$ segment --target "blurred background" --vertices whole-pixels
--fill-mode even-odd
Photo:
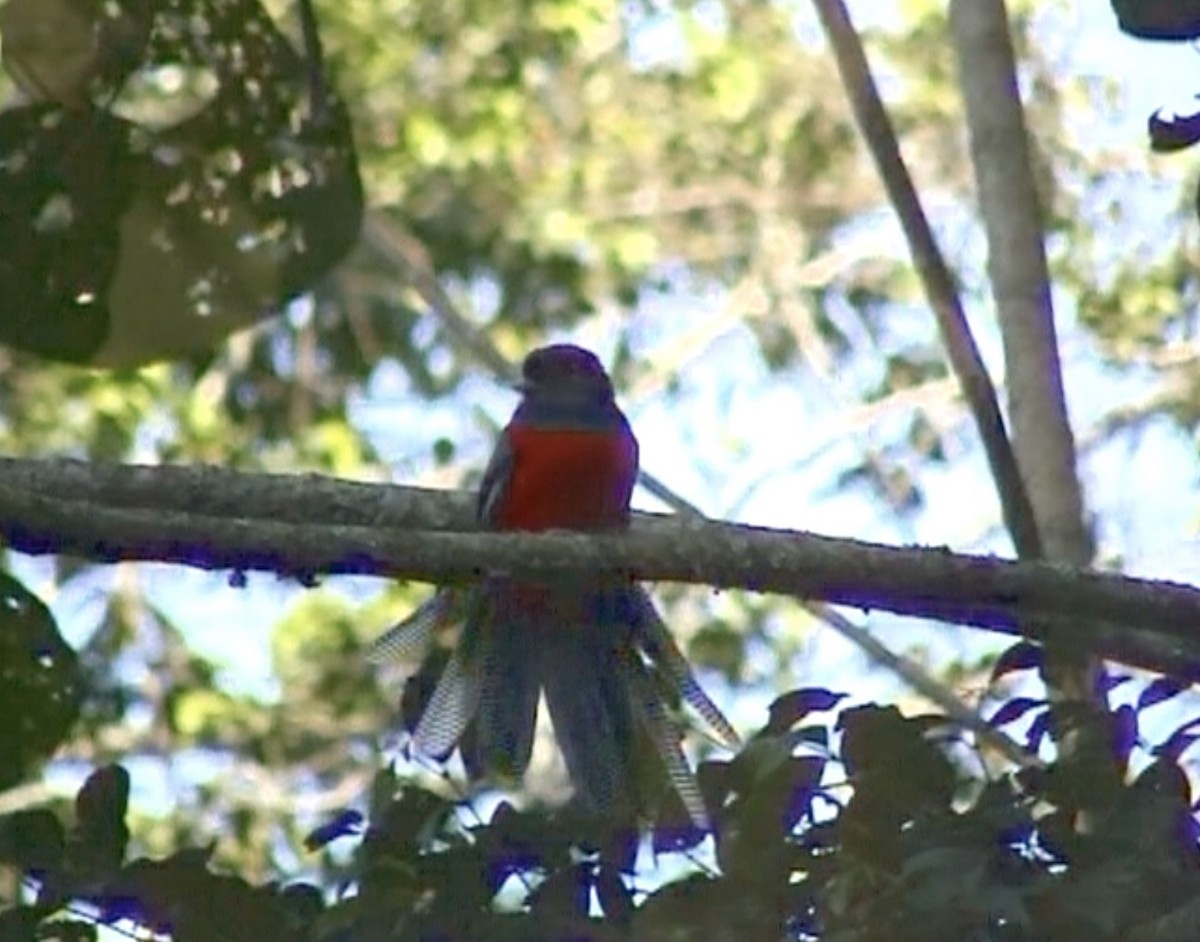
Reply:
[[[316,3],[331,99],[308,115],[323,151],[294,191],[312,195],[295,216],[311,258],[227,285],[131,249],[152,208],[203,199],[153,175],[199,155],[210,191],[197,219],[258,211],[257,197],[226,207],[221,184],[257,158],[227,151],[204,116],[214,102],[240,109],[239,135],[294,118],[289,97],[226,99],[232,75],[248,89],[278,81],[303,100],[315,73],[278,43],[302,50],[302,26],[290,4],[241,0],[216,5],[230,34],[259,23],[249,61],[216,54],[221,28],[188,46],[184,3],[174,3],[149,68],[82,57],[81,75],[67,75],[72,41],[94,51],[94,24],[75,3],[10,0],[0,10],[5,55],[0,130],[10,182],[43,165],[120,203],[119,223],[92,231],[96,271],[114,272],[103,332],[74,347],[9,313],[33,296],[13,255],[0,271],[6,302],[0,362],[0,449],[4,454],[210,465],[470,489],[515,401],[501,369],[548,339],[592,347],[609,367],[642,446],[642,466],[706,516],[834,535],[1011,555],[992,481],[894,217],[850,118],[843,88],[808,2],[537,0],[342,0]],[[10,571],[47,603],[89,678],[81,720],[43,777],[40,794],[71,796],[93,766],[119,759],[132,771],[134,844],[149,855],[219,836],[216,858],[250,879],[335,865],[299,850],[307,829],[363,796],[389,749],[399,687],[379,682],[361,657],[363,644],[422,601],[430,587],[368,579],[323,579],[316,588],[255,573],[244,581],[162,565],[97,566],[8,555]],[[1200,60],[1188,45],[1146,45],[1121,34],[1105,4],[1012,2],[1010,12],[1045,219],[1065,381],[1099,567],[1195,582],[1200,403],[1194,158],[1150,153],[1145,121],[1179,89],[1200,89]],[[941,2],[850,4],[907,160],[1003,399],[1005,379],[968,156],[955,59]],[[757,729],[780,691],[813,684],[914,710],[924,704],[895,676],[789,599],[666,585],[655,596],[706,686],[740,729]],[[990,666],[1009,638],[879,614],[845,614],[986,713]],[[116,131],[97,121],[73,151],[35,108],[99,84]],[[114,139],[155,156],[151,173],[96,159]],[[146,25],[146,5],[120,3],[105,22],[119,38]],[[203,260],[206,233],[175,221],[178,239]],[[43,150],[12,157],[35,118]],[[76,272],[72,297],[86,309],[97,292]],[[263,145],[274,173],[293,158]],[[148,127],[158,136],[151,152],[135,143]],[[639,490],[639,509],[668,509]],[[266,298],[280,313],[254,323]]]

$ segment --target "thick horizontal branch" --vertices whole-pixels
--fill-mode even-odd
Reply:
[[[894,547],[804,533],[722,523],[641,517],[630,534],[618,535],[473,533],[470,496],[383,485],[360,484],[315,477],[255,475],[211,469],[159,468],[0,460],[0,532],[11,549],[33,554],[58,553],[99,561],[152,560],[217,570],[264,570],[307,580],[322,574],[363,574],[440,583],[465,580],[496,571],[527,577],[633,573],[647,581],[674,581],[781,594],[1013,632],[1020,621],[1049,622],[1047,630],[1075,635],[1106,656],[1191,677],[1200,659],[1200,591],[1190,586],[922,548]]]

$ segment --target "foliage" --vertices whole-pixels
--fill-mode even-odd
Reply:
[[[319,83],[320,62],[306,65],[254,0],[201,4],[184,0],[164,4],[48,5],[17,0],[3,6],[4,68],[33,102],[0,115],[0,199],[3,241],[11,247],[0,269],[0,301],[9,313],[0,326],[2,342],[49,358],[122,368],[207,351],[231,332],[272,312],[311,287],[347,251],[357,234],[363,201],[345,107]],[[171,72],[186,89],[172,105],[192,113],[174,121],[154,96],[135,90],[139,81]],[[114,104],[127,113],[144,112],[132,121],[113,112]],[[84,56],[62,55],[64,47]]]
[[[257,885],[212,869],[213,847],[185,846],[160,859],[126,859],[129,776],[119,764],[96,769],[79,792],[70,826],[49,810],[22,811],[0,818],[0,860],[20,871],[35,896],[2,914],[6,940],[33,940],[40,930],[61,934],[64,911],[80,934],[92,938],[91,922],[78,923],[81,912],[102,923],[143,926],[180,940],[565,938],[894,939],[1118,939],[1145,931],[1200,894],[1200,859],[1181,753],[1197,737],[1189,723],[1132,768],[1136,737],[1114,735],[1112,751],[1100,759],[1118,773],[1118,784],[1097,803],[1095,769],[1076,759],[1015,774],[982,777],[971,771],[973,750],[938,716],[903,717],[894,707],[862,706],[841,710],[833,720],[814,721],[842,699],[826,690],[808,687],[785,695],[771,708],[771,721],[730,761],[708,761],[699,768],[706,798],[715,811],[715,872],[692,857],[698,835],[658,829],[640,853],[678,859],[688,873],[657,888],[641,882],[637,835],[610,831],[603,823],[499,805],[487,822],[466,823],[453,801],[385,772],[376,778],[368,821],[357,811],[345,811],[310,835],[307,848],[327,857],[338,847],[340,882],[336,898],[307,882]],[[1015,720],[1014,699],[996,711],[999,725]],[[1131,718],[1160,702],[1161,693],[1143,696]],[[1084,831],[1075,826],[1085,804],[1097,819]]]
[[[0,571],[0,715],[16,719],[16,734],[0,738],[0,790],[14,786],[31,774],[55,751],[77,719],[83,692],[80,673],[75,653],[62,638],[53,618],[42,602],[11,576]]]

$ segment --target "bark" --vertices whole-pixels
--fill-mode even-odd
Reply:
[[[1050,559],[1083,566],[1089,562],[1094,548],[1084,522],[1074,440],[1067,414],[1041,216],[1004,0],[950,0],[951,33],[957,54],[979,204],[988,241],[988,271],[998,317],[1008,376],[1009,414],[1018,464],[1033,510],[1043,554]],[[1102,783],[1118,785],[1116,767],[1109,759],[1110,732],[1105,696],[1096,694],[1095,676],[1100,666],[1095,651],[1068,638],[1048,642],[1042,675],[1054,700],[1088,704],[1087,709],[1062,712],[1056,739],[1060,748],[1060,762],[1077,764],[1096,780],[1095,801],[1107,792]],[[1088,830],[1100,816],[1087,813],[1076,824]]]
[[[632,533],[619,535],[476,533],[470,495],[305,476],[255,475],[209,468],[168,468],[0,459],[0,534],[10,549],[29,554],[61,553],[94,561],[153,560],[213,570],[270,571],[309,584],[322,574],[359,574],[442,583],[474,579],[486,571],[550,578],[582,573],[632,574],[647,581],[673,581],[780,594],[1030,635],[1036,639],[1058,638],[1111,658],[1192,679],[1200,659],[1200,590],[1184,585],[1083,571],[1072,567],[957,554],[941,549],[889,546],[782,530],[638,514]]]
[[[1003,0],[951,0],[950,26],[960,62],[960,73],[980,208],[989,244],[988,268],[1001,329],[1008,381],[1009,413],[1018,463],[1034,512],[1046,556],[1082,566],[1092,558],[1092,544],[1084,523],[1073,436],[1067,416],[1039,204],[1018,88],[1007,14]]]
[[[813,0],[835,56],[859,129],[867,144],[904,231],[914,265],[939,328],[953,372],[961,385],[987,456],[1008,532],[1022,557],[1040,555],[1039,537],[1033,510],[1010,443],[996,392],[968,325],[950,270],[937,244],[900,150],[892,125],[880,99],[857,34],[842,0]]]

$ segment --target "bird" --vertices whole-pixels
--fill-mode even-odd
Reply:
[[[458,625],[458,638],[431,691],[422,695],[410,741],[418,753],[440,759],[458,745],[470,776],[503,780],[522,777],[531,759],[539,696],[544,696],[577,802],[589,813],[619,817],[647,815],[654,781],[672,785],[693,825],[707,831],[710,821],[697,781],[683,752],[679,705],[688,703],[719,742],[735,748],[739,736],[699,684],[645,589],[628,578],[585,576],[541,582],[493,573],[466,587],[445,587],[372,644],[367,655],[375,663],[428,657],[436,639]],[[504,532],[562,530],[616,533],[629,527],[631,498],[638,472],[639,446],[628,420],[615,401],[613,383],[596,355],[580,346],[563,343],[540,347],[526,356],[517,388],[522,397],[484,469],[475,515],[481,528]]]

